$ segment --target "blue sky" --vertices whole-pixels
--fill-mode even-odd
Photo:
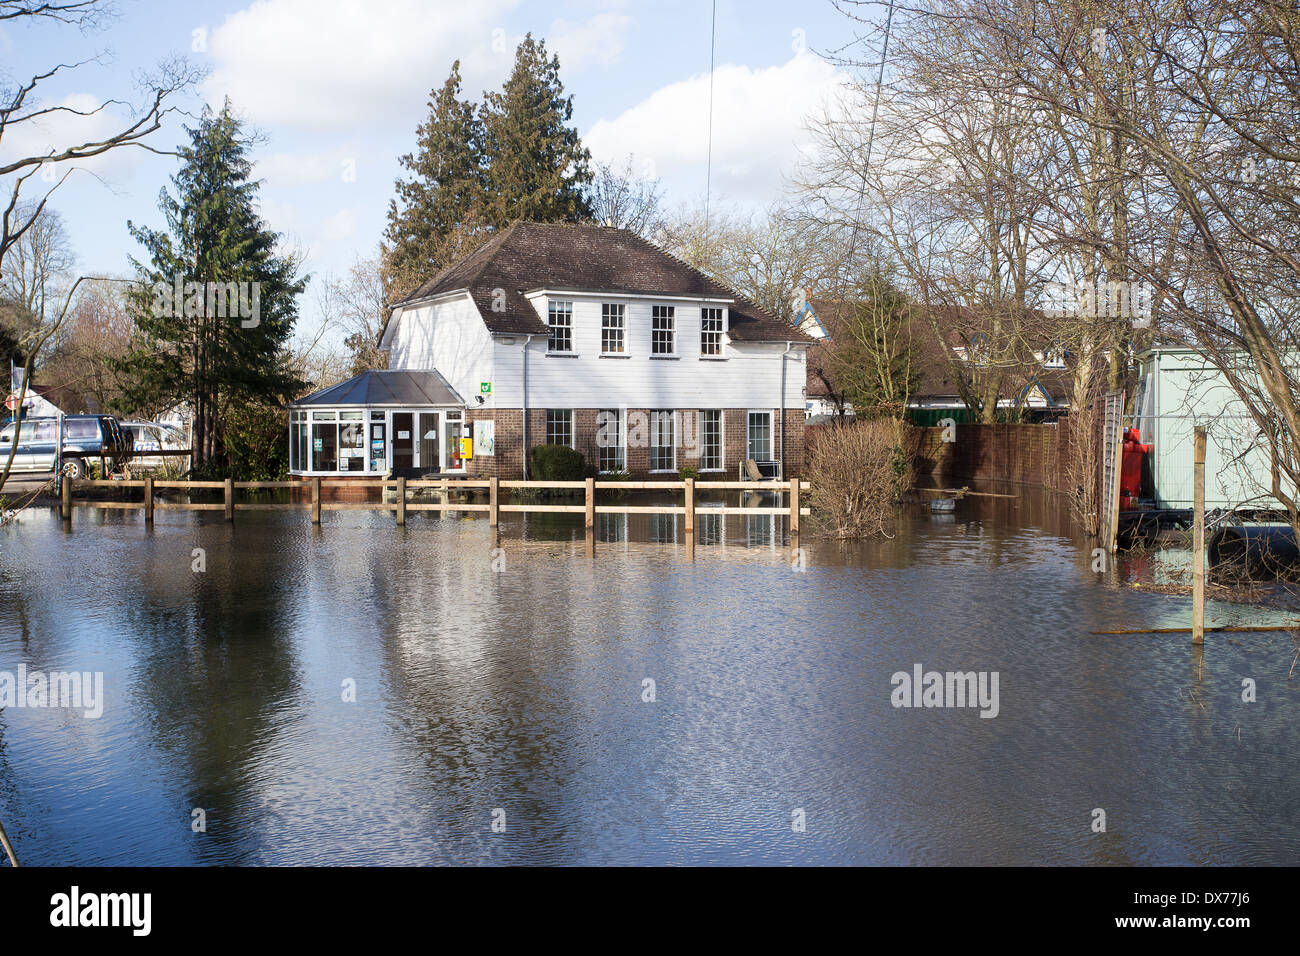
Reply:
[[[530,30],[559,55],[565,87],[574,97],[576,125],[596,158],[619,162],[632,153],[636,168],[660,177],[669,206],[702,200],[705,181],[710,12],[709,0],[642,2],[607,0],[270,0],[188,3],[118,0],[119,16],[104,30],[86,34],[53,25],[0,28],[0,67],[7,79],[24,79],[38,68],[103,54],[103,61],[81,66],[44,87],[46,104],[135,98],[134,76],[172,54],[183,54],[209,75],[183,106],[194,113],[226,96],[264,139],[255,152],[265,221],[306,255],[306,270],[318,276],[344,271],[356,255],[370,254],[382,235],[399,155],[412,149],[430,89],[443,84],[453,59],[461,59],[466,94],[474,99],[506,78],[518,40]],[[712,183],[714,203],[752,209],[780,198],[784,179],[809,141],[801,119],[821,105],[846,78],[817,54],[849,40],[852,25],[825,0],[797,2],[718,0]],[[57,192],[54,205],[66,219],[83,274],[126,274],[129,255],[140,252],[127,233],[126,220],[160,226],[156,198],[177,160],[129,149],[90,163]],[[62,123],[41,133],[54,143],[94,130],[106,119]],[[181,116],[151,142],[169,148],[181,141]],[[1,157],[43,146],[23,140],[0,145]],[[303,326],[316,324],[311,292],[303,301]]]

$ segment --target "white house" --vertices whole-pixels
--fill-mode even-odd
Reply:
[[[526,450],[541,444],[565,444],[582,452],[592,470],[625,471],[635,476],[675,475],[684,467],[733,476],[745,458],[767,463],[766,472],[792,478],[802,469],[807,336],[630,231],[599,226],[518,222],[498,233],[469,255],[431,278],[395,308],[379,343],[389,356],[389,372],[367,374],[335,388],[350,404],[318,392],[294,407],[291,470],[297,474],[372,473],[405,470],[513,478],[526,477]],[[341,449],[347,440],[347,453],[331,458],[324,449]]]

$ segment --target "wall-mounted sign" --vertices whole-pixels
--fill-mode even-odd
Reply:
[[[494,456],[494,421],[474,421],[473,426],[473,448],[478,456]]]
[[[492,391],[492,382],[481,382],[480,385],[480,394],[490,394]]]
[[[410,431],[399,430],[397,433],[397,439],[402,440],[410,440]]]

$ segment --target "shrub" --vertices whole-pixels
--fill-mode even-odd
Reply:
[[[686,479],[698,480],[699,476],[699,472],[697,468],[693,466],[684,466],[679,471],[679,480],[688,480]]]
[[[631,474],[626,470],[615,470],[599,474],[596,479],[603,482],[627,482],[631,480]],[[604,492],[617,499],[625,498],[629,493],[627,489],[610,489]]]
[[[895,522],[897,500],[912,484],[912,459],[905,449],[911,445],[904,434],[907,426],[893,419],[877,419],[827,427],[819,436],[807,470],[811,488],[811,506],[830,534],[843,538],[890,534]]]
[[[532,448],[530,454],[530,476],[533,480],[554,481],[564,481],[583,480],[587,470],[584,456],[574,449],[560,445],[540,445]]]

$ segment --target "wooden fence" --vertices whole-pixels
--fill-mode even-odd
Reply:
[[[397,525],[405,525],[407,511],[487,512],[491,526],[497,527],[500,514],[518,512],[584,514],[586,528],[593,528],[595,514],[685,514],[685,531],[693,532],[697,513],[732,515],[788,515],[790,534],[798,534],[800,516],[811,514],[809,508],[800,506],[801,492],[809,489],[809,482],[794,479],[787,481],[603,481],[590,478],[580,481],[550,481],[482,479],[423,479],[323,480],[318,477],[303,481],[213,481],[155,480],[150,476],[140,480],[62,480],[61,507],[63,519],[70,519],[73,507],[128,510],[143,509],[146,523],[152,523],[155,510],[223,511],[226,521],[233,521],[236,511],[271,510],[310,510],[312,523],[319,525],[322,511],[366,510],[395,512]],[[787,505],[771,507],[721,507],[695,508],[695,492],[715,490],[771,491],[787,495]],[[683,505],[615,505],[595,503],[597,490],[644,491],[682,491]],[[501,489],[553,489],[585,492],[583,504],[499,503]],[[396,489],[393,501],[361,502],[322,501],[323,488],[357,489],[368,488]],[[487,502],[408,501],[408,493],[414,489],[434,489],[448,493],[459,490],[486,490]],[[310,490],[310,500],[281,502],[238,502],[238,490],[284,489]],[[96,487],[143,488],[140,501],[108,501],[76,498],[76,489]],[[187,502],[156,500],[158,489],[222,490],[222,502]]]

